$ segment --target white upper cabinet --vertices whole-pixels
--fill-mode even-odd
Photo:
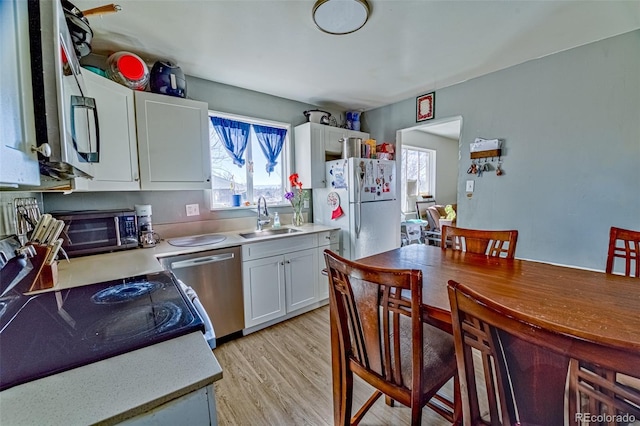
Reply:
[[[341,158],[343,146],[339,139],[353,137],[361,138],[364,140],[370,138],[368,133],[344,129],[321,124],[313,123],[309,122],[295,127],[294,131],[295,143],[295,172],[299,174],[299,179],[303,184],[305,188],[322,188],[326,187],[325,171],[325,162],[329,159],[336,159]]]
[[[89,96],[96,99],[100,138],[100,159],[98,163],[91,163],[88,172],[94,179],[76,179],[75,190],[98,191],[140,190],[135,118],[134,91],[111,80],[88,71],[83,74]]]
[[[30,148],[37,145],[35,133],[29,47],[29,28],[27,2],[18,0],[3,1],[0,4],[0,56],[2,65],[0,71],[0,186],[16,187],[20,185],[40,185],[40,176],[37,156]]]
[[[211,171],[210,160],[208,114],[208,103],[146,92],[135,91],[135,101],[141,186],[141,190],[165,190],[208,189]]]

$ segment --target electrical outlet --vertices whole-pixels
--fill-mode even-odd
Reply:
[[[198,216],[199,214],[199,204],[189,204],[187,205],[186,206],[186,215],[189,216]]]
[[[466,192],[468,193],[472,193],[474,190],[474,180],[467,180],[466,183]]]
[[[308,199],[304,199],[303,202],[303,208],[307,209],[308,207],[309,209],[309,201]]]

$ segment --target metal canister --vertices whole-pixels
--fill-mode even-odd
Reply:
[[[352,158],[352,157],[359,158],[361,157],[362,138],[355,138],[349,137],[351,138],[342,138],[341,141],[343,144],[343,159]]]

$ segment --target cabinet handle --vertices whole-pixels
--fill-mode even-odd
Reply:
[[[217,262],[229,260],[234,258],[234,253],[221,253],[223,254],[214,255],[179,261],[171,263],[171,270],[202,265]]]
[[[279,264],[282,266],[284,266],[285,262],[284,264],[284,261],[281,261]]]
[[[289,264],[292,262],[289,260],[287,260],[286,263]]]
[[[117,246],[121,246],[122,244],[120,232],[119,216],[115,216],[114,219],[114,223],[116,235],[116,244]]]

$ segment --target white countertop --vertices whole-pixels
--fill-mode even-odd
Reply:
[[[197,332],[84,366],[30,382],[0,392],[0,425],[46,424],[50,425],[89,424],[100,422],[113,424],[150,410],[168,401],[179,397],[222,378],[222,369],[200,332]],[[227,237],[220,243],[195,247],[175,247],[164,241],[153,248],[128,250],[105,254],[81,257],[59,263],[58,283],[55,287],[44,291],[53,291],[162,271],[158,258],[246,244],[273,238],[288,238],[306,234],[333,230],[339,228],[305,223],[298,233],[249,239],[240,237],[239,232],[252,232],[254,229],[217,233]]]
[[[274,239],[289,238],[306,234],[334,230],[340,228],[314,224],[306,224],[299,228],[300,232],[248,239],[241,237],[240,233],[251,232],[255,229],[251,229],[229,232],[217,232],[216,235],[225,235],[225,240],[215,244],[205,245],[194,247],[178,247],[170,245],[167,241],[162,241],[155,247],[151,248],[127,250],[105,254],[73,258],[70,263],[63,261],[59,262],[58,269],[58,282],[55,287],[44,291],[49,291],[63,289],[144,274],[162,271],[158,258],[191,253],[258,242],[268,239]]]
[[[10,388],[0,393],[0,425],[85,425],[97,423],[114,424],[152,409],[166,402],[208,385],[222,378],[222,369],[199,331],[85,366]]]

